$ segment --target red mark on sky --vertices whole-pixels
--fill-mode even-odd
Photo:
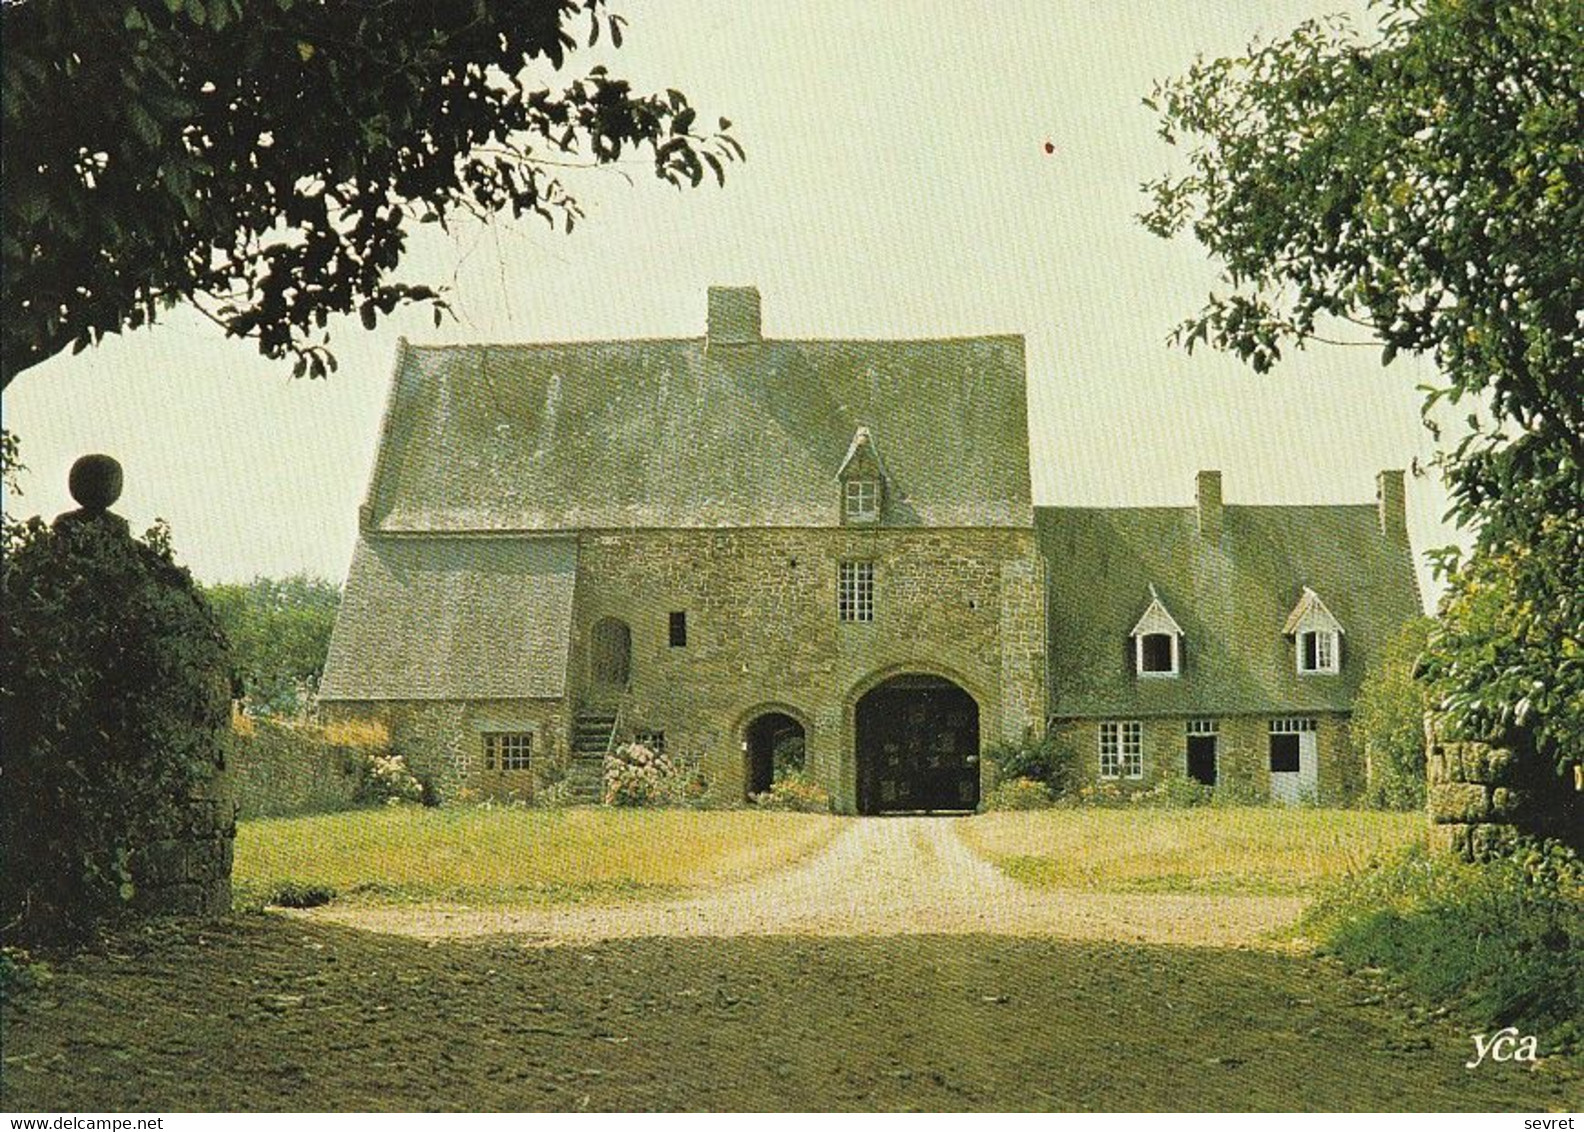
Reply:
[[[1053,142],[1049,140],[1045,140],[1043,147],[1044,151],[1047,155],[1051,155],[1055,153],[1056,148]]]

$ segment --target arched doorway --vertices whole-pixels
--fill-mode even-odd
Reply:
[[[614,617],[605,617],[594,624],[591,636],[591,670],[592,682],[597,689],[608,692],[625,690],[629,683],[631,662],[631,631],[626,622]]]
[[[744,774],[745,796],[769,791],[779,772],[802,771],[804,767],[806,735],[803,725],[789,715],[778,711],[769,711],[754,718],[745,729],[745,763]]]
[[[979,706],[968,692],[950,680],[918,673],[894,676],[865,693],[856,703],[855,718],[858,810],[865,814],[927,810],[973,810],[979,802]]]

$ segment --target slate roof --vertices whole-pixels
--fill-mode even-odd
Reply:
[[[1408,544],[1381,535],[1375,506],[1228,506],[1224,509],[1222,539],[1213,546],[1200,535],[1195,508],[1035,508],[1036,536],[1047,559],[1050,708],[1052,716],[1124,718],[1184,714],[1205,716],[1310,711],[1350,711],[1360,681],[1371,660],[1402,624],[1422,612]],[[1340,674],[1299,676],[1295,670],[1295,646],[1283,626],[1307,586],[1322,594],[1344,631]],[[1182,628],[1182,674],[1175,679],[1141,678],[1134,673],[1131,630],[1149,604],[1151,584]]]
[[[388,538],[364,536],[357,545],[332,637],[319,697],[323,700],[559,698],[565,691],[577,546],[572,538],[435,537]]]
[[[906,341],[762,341],[709,345],[704,338],[535,345],[401,348],[369,497],[366,529],[409,532],[532,531],[657,527],[838,526],[842,520],[836,475],[859,427],[867,426],[887,461],[886,526],[1028,526],[1032,523],[1023,342],[1018,336]]]

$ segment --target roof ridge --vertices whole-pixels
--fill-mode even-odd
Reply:
[[[548,350],[590,346],[618,346],[660,344],[696,344],[707,348],[709,339],[702,335],[680,336],[655,335],[631,337],[604,337],[588,339],[562,339],[550,341],[477,341],[454,343],[408,343],[409,349],[432,352],[490,349],[517,350]],[[895,345],[968,343],[994,341],[1025,342],[1027,336],[1018,332],[1009,331],[981,334],[886,337],[847,336],[839,337],[765,337],[754,343],[733,344],[750,346],[783,344],[800,346]]]

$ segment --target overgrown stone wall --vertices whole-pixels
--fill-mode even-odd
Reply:
[[[352,808],[357,804],[361,778],[358,754],[353,748],[328,744],[304,728],[262,719],[249,721],[246,733],[230,735],[228,761],[240,818],[326,813]]]
[[[134,887],[133,907],[146,913],[211,916],[229,913],[232,901],[232,869],[237,812],[230,775],[221,768],[177,807],[163,830],[134,850],[130,864]]]
[[[1577,844],[1580,836],[1578,806],[1571,784],[1553,775],[1549,767],[1509,746],[1465,740],[1440,740],[1432,732],[1427,751],[1428,807],[1432,828],[1432,845],[1471,860],[1484,860],[1508,850],[1520,835],[1555,836]]]

